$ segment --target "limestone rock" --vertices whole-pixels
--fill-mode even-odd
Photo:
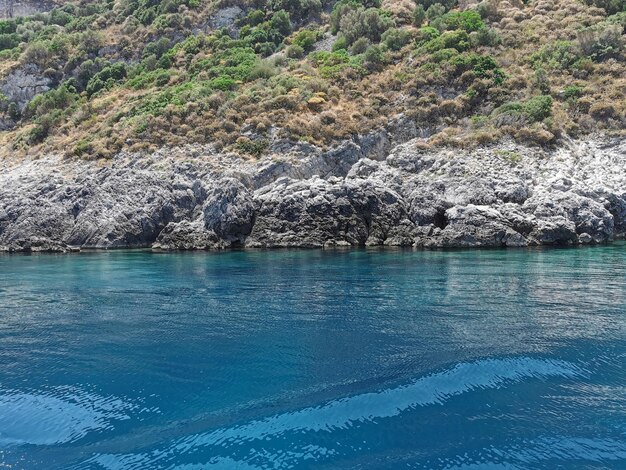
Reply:
[[[151,155],[120,154],[108,162],[68,161],[52,155],[26,161],[0,160],[0,251],[67,251],[75,248],[150,247],[157,249],[217,249],[235,247],[326,247],[333,246],[514,247],[545,244],[570,245],[604,243],[626,234],[626,142],[602,138],[586,142],[572,142],[552,152],[508,143],[469,151],[424,149],[413,141],[393,146],[394,136],[384,132],[347,141],[327,151],[305,143],[273,142],[281,152],[253,161],[197,145],[160,150]]]
[[[0,91],[7,97],[10,102],[15,102],[20,112],[24,111],[27,104],[30,101],[38,94],[48,91],[51,85],[51,80],[43,75],[41,71],[33,64],[28,64],[23,67],[16,69],[6,76],[0,86]]]

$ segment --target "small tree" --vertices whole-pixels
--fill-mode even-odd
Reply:
[[[356,10],[352,10],[342,17],[340,23],[340,32],[345,37],[348,44],[352,44],[359,38],[364,37],[375,43],[379,42],[383,33],[388,29],[394,25],[393,19],[381,15],[379,10],[374,8],[366,9],[361,8]]]
[[[413,13],[413,17],[414,23],[417,26],[421,26],[424,22],[426,18],[426,13],[423,6],[420,4],[418,4],[415,9]]]
[[[439,3],[436,3],[432,5],[426,10],[426,16],[429,21],[435,20],[445,14],[446,10],[444,6]]]
[[[550,84],[547,72],[542,68],[538,68],[535,72],[534,85],[541,93],[546,95],[550,93]]]
[[[403,29],[392,28],[383,33],[381,40],[391,50],[395,51],[399,50],[409,42],[411,38],[411,36],[409,32]]]
[[[380,69],[385,62],[385,53],[382,47],[378,45],[371,45],[365,52],[364,56],[365,64],[369,69],[376,70]]]
[[[290,34],[292,30],[292,27],[289,14],[284,10],[279,10],[272,16],[271,21],[271,27],[277,31],[284,36],[286,36]]]

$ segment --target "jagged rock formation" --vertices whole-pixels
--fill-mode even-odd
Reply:
[[[15,102],[20,112],[23,112],[27,104],[38,94],[49,91],[52,81],[41,73],[41,71],[35,66],[30,64],[20,68],[16,69],[7,76],[0,84],[0,90],[11,102]]]
[[[511,144],[468,151],[422,149],[418,138],[392,148],[387,134],[377,134],[324,152],[308,144],[283,145],[281,153],[255,161],[231,155],[212,153],[209,147],[192,146],[159,151],[149,157],[124,154],[109,162],[66,161],[52,156],[30,161],[2,161],[0,168],[0,250],[15,251],[154,246],[159,249],[206,249],[236,247],[313,247],[377,245],[441,247],[512,246],[603,243],[626,234],[626,141],[599,138],[588,143],[572,142],[554,152]]]
[[[45,12],[50,10],[56,6],[56,2],[49,0],[0,0],[0,19],[11,18],[32,15],[41,12]]]

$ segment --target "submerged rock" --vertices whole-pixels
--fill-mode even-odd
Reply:
[[[109,162],[68,161],[50,155],[33,161],[0,161],[0,251],[69,251],[72,247],[97,248],[152,246],[157,249],[209,249],[239,247],[312,247],[392,245],[397,246],[452,247],[522,246],[548,244],[569,245],[603,243],[626,234],[626,142],[603,139],[586,143],[574,143],[554,151],[516,146],[482,148],[470,151],[426,150],[416,146],[416,140],[388,149],[390,139],[376,135],[370,138],[362,137],[326,152],[311,146],[296,145],[278,154],[251,162],[233,155],[217,154],[198,146],[162,150],[150,156],[121,154]]]

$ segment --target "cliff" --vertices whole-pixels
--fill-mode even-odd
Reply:
[[[62,2],[48,12],[0,21],[0,250],[13,251],[152,246],[159,249],[207,249],[232,247],[343,246],[383,245],[441,247],[603,243],[624,235],[625,211],[626,53],[625,49],[626,5],[621,0],[183,0],[125,1],[83,0]],[[48,8],[44,2],[23,2],[38,10]]]
[[[0,0],[0,19],[7,19],[28,16],[38,13],[47,12],[62,2],[50,0]]]
[[[481,247],[596,244],[626,235],[626,144],[623,140],[598,138],[585,142],[570,142],[556,150],[543,150],[510,143],[467,151],[422,149],[419,138],[395,145],[385,132],[345,142],[327,152],[308,144],[284,145],[279,153],[256,160],[215,152],[212,148],[192,145],[158,151],[150,156],[122,154],[107,164],[67,160],[52,156],[23,161],[3,161],[0,170],[0,251],[70,250],[76,248],[150,247],[157,249],[216,249],[232,247],[323,247],[346,246]]]

